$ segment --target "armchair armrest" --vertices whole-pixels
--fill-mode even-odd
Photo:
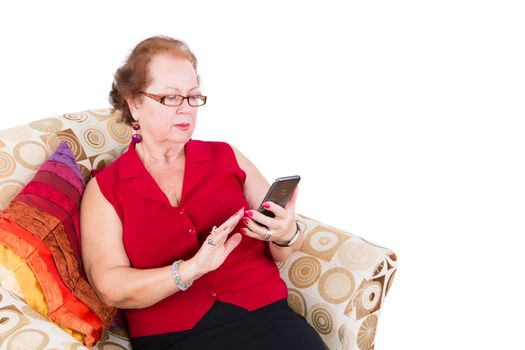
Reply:
[[[0,350],[19,349],[58,349],[62,350],[71,349],[84,350],[108,348],[123,349],[131,349],[128,336],[125,329],[117,327],[112,327],[103,335],[98,343],[90,348],[86,347],[56,324],[44,317],[36,311],[17,295],[0,286],[0,318],[2,327],[0,327]]]
[[[306,319],[319,333],[329,349],[373,349],[378,318],[385,298],[392,283],[397,267],[397,259],[395,253],[388,249],[371,243],[353,234],[334,228],[302,215],[297,215],[297,221],[305,233],[305,239],[302,249],[293,254],[286,262],[277,263],[283,279],[287,283],[289,291],[288,301],[291,308]]]

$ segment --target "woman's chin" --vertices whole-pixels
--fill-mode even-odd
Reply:
[[[193,134],[189,132],[187,133],[182,134],[178,133],[178,134],[168,138],[169,142],[176,143],[185,143],[191,140],[192,135]]]

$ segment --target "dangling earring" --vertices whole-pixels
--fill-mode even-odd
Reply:
[[[142,142],[142,135],[137,132],[132,135],[132,140],[134,143],[138,143]],[[136,131],[137,131],[141,128],[140,127],[139,123],[132,123],[132,128]]]

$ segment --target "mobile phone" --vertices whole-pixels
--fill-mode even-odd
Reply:
[[[271,217],[275,217],[274,213],[266,209],[262,206],[266,201],[270,201],[275,203],[279,205],[284,208],[290,199],[296,187],[300,180],[300,175],[294,175],[292,176],[280,177],[275,180],[269,189],[259,207],[258,211],[267,216]]]

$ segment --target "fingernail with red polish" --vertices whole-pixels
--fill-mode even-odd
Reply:
[[[270,204],[268,203],[264,203],[263,206],[263,208],[268,209],[270,208]]]
[[[246,217],[243,217],[242,220],[245,225],[248,225],[250,221],[250,219]]]
[[[245,228],[241,228],[240,231],[243,235],[244,234],[246,233],[246,229]]]
[[[246,209],[245,214],[246,216],[251,218],[253,215],[253,213],[251,211],[247,210]]]

